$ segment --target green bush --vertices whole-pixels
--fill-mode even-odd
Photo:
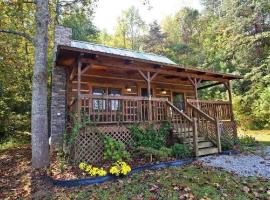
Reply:
[[[239,139],[237,138],[232,138],[227,135],[228,134],[223,134],[221,137],[221,144],[223,152],[225,150],[230,150],[234,149],[235,145],[239,144]]]
[[[110,160],[117,161],[125,159],[130,159],[130,155],[129,152],[127,152],[125,148],[125,144],[123,142],[117,141],[114,139],[110,137],[105,137],[104,144],[104,159],[106,160]]]
[[[250,147],[257,146],[258,144],[258,143],[254,137],[250,136],[243,136],[239,138],[239,144],[242,146],[246,146]]]
[[[153,124],[148,125],[145,130],[139,127],[139,123],[134,125],[130,128],[131,132],[134,142],[134,146],[135,148],[142,147],[147,147],[155,149],[159,149],[165,146],[166,141],[166,137],[170,129],[170,124],[166,122],[166,123],[161,124],[160,128],[159,130],[155,129]]]
[[[189,147],[187,145],[183,144],[174,144],[172,147],[172,155],[177,158],[186,158],[191,156],[191,151]]]
[[[141,155],[148,156],[152,159],[153,156],[157,158],[161,158],[161,159],[170,157],[172,154],[172,150],[170,148],[164,147],[160,148],[159,150],[149,147],[141,147],[137,148],[137,149]]]

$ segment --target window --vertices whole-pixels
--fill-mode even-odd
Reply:
[[[95,110],[104,111],[106,110],[106,106],[108,106],[108,109],[114,111],[120,110],[120,100],[114,100],[114,99],[106,101],[105,99],[95,99],[94,97],[93,102],[93,109]],[[93,88],[92,93],[94,95],[98,95],[102,96],[103,95],[116,96],[120,96],[121,94],[121,89],[113,88]]]
[[[102,99],[93,99],[93,109],[96,110],[105,110],[106,108],[106,101]],[[106,93],[106,89],[104,88],[93,88],[92,93],[94,95],[105,95]]]
[[[120,110],[120,102],[121,104],[120,100],[110,100],[109,107],[109,109],[113,111],[117,111]],[[109,96],[120,96],[121,94],[121,89],[109,88],[108,87],[108,92]]]

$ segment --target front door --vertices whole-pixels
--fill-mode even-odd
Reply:
[[[185,106],[184,95],[183,93],[173,92],[173,105],[179,109],[180,111],[184,111],[185,110]]]
[[[148,97],[148,92],[147,88],[141,88],[141,96],[146,97]],[[152,89],[151,88],[151,97],[153,93]]]

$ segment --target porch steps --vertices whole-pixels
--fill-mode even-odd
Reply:
[[[218,148],[210,141],[206,138],[202,136],[198,136],[198,156],[202,156],[214,154],[218,153]],[[189,137],[184,138],[184,144],[191,144],[191,149],[193,148],[192,143],[193,145],[193,137],[191,136]],[[177,131],[175,131],[175,134],[180,135],[182,134],[177,134]]]
[[[209,147],[205,148],[199,148],[198,155],[198,156],[202,156],[207,155],[214,154],[218,153],[218,148],[216,147]]]
[[[208,141],[199,141],[198,144],[198,148],[200,149],[213,147],[214,145],[212,142]]]
[[[193,143],[193,137],[188,137],[184,139],[184,144],[188,144]],[[207,142],[206,138],[204,137],[199,136],[198,139],[198,143],[203,142]]]

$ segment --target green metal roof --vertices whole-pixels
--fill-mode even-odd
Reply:
[[[176,63],[175,63],[169,59],[167,57],[154,54],[147,53],[129,50],[127,49],[116,48],[102,45],[98,44],[80,41],[72,40],[71,43],[71,47],[81,49],[97,52],[115,55],[131,58],[144,60],[154,62],[165,64],[174,65],[176,65]]]

